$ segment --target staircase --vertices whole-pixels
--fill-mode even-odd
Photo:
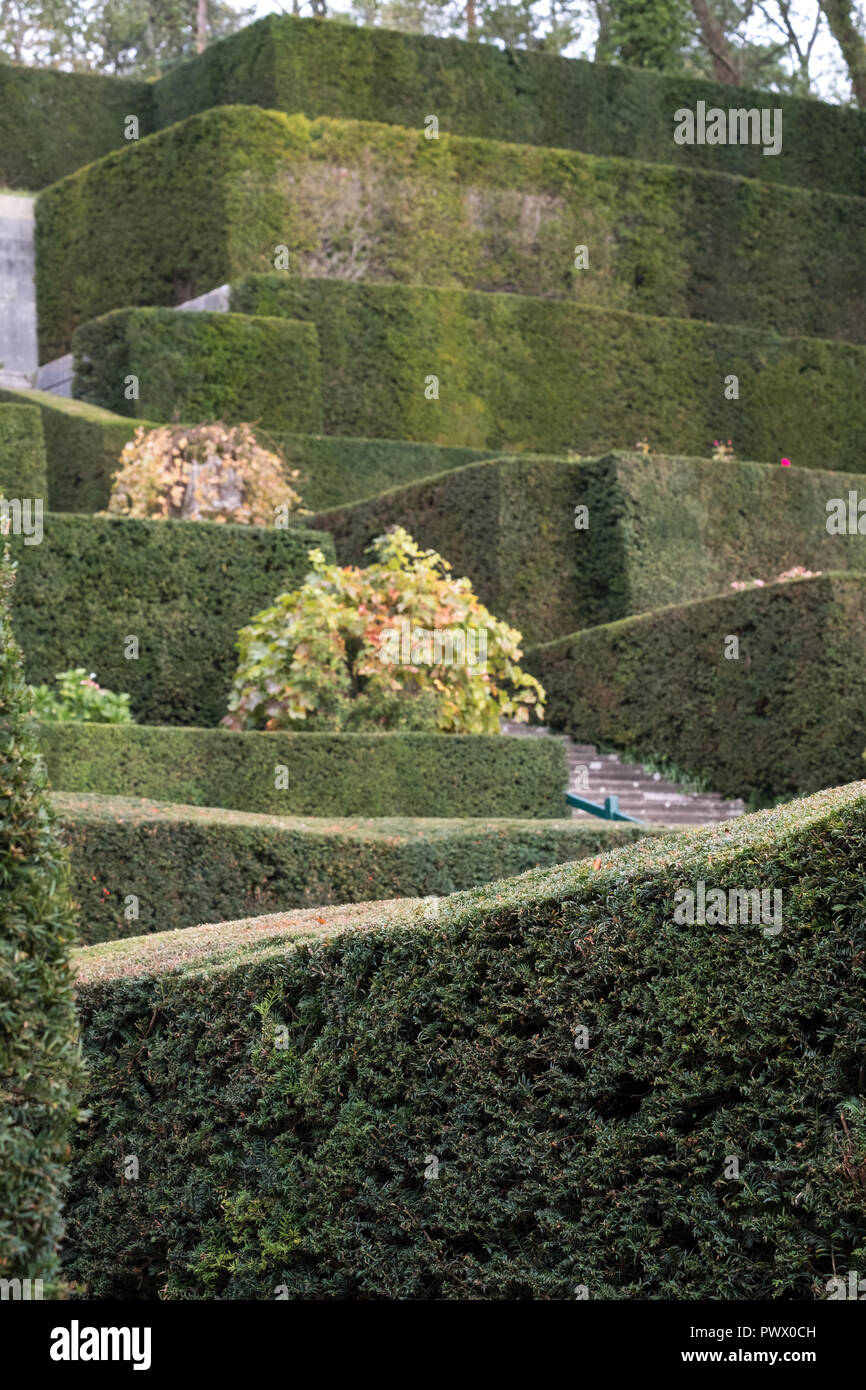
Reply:
[[[569,738],[564,738],[569,769],[569,788],[589,800],[602,804],[607,796],[618,796],[620,811],[647,823],[656,825],[697,826],[712,824],[738,817],[745,809],[741,800],[725,800],[717,793],[691,793],[683,790],[656,773],[646,772],[639,764],[623,764],[617,755],[599,753],[594,745],[578,743]],[[501,729],[504,734],[535,737],[551,737],[551,730],[544,726],[527,726],[503,719]],[[571,817],[591,822],[597,819],[589,813],[572,808]]]
[[[31,375],[37,368],[36,312],[34,275],[34,199],[26,196],[0,195],[0,385],[26,389],[32,385]]]

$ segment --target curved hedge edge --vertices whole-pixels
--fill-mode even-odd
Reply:
[[[439,896],[536,867],[596,855],[646,834],[663,833],[652,826],[568,820],[280,817],[151,802],[145,799],[55,793],[52,798],[72,861],[73,889],[80,908],[81,940],[86,944],[316,905],[362,902],[372,899]]]

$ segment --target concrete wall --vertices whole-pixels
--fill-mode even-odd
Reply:
[[[38,361],[37,351],[34,273],[34,199],[26,196],[0,195],[0,365],[0,381],[9,386],[32,386],[29,374],[35,371]]]

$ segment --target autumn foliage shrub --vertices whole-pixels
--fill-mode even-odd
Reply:
[[[521,634],[495,618],[477,599],[468,580],[450,578],[450,565],[434,550],[421,550],[406,530],[398,527],[372,542],[373,563],[365,569],[329,565],[320,551],[311,551],[313,571],[301,589],[281,595],[273,606],[257,614],[238,637],[239,665],[224,724],[238,730],[277,730],[304,725],[318,730],[411,729],[458,733],[497,733],[502,715],[525,723],[533,709],[543,716],[544,691],[536,679],[519,668]]]
[[[195,427],[167,426],[147,430],[138,427],[132,440],[123,448],[108,507],[109,514],[146,519],[206,520],[251,525],[270,525],[299,508],[300,498],[287,479],[298,477],[297,471],[286,471],[280,456],[259,445],[249,424],[229,426],[220,423]]]

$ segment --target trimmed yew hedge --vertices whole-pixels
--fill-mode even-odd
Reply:
[[[656,610],[637,617],[575,633],[528,651],[522,663],[545,684],[549,722],[580,740],[598,742],[644,757],[664,756],[723,795],[759,802],[847,782],[862,772],[863,712],[866,707],[866,575],[827,574]],[[739,659],[725,658],[726,644],[732,635],[739,640]]]
[[[41,545],[15,547],[19,566],[14,596],[14,615],[30,681],[53,683],[57,672],[81,666],[95,672],[101,686],[130,694],[132,715],[138,720],[166,724],[216,724],[223,717],[237,665],[237,630],[279,594],[301,585],[309,569],[308,552],[316,546],[333,556],[331,537],[301,528],[285,530],[230,525],[80,516],[52,513],[44,517],[44,537]],[[139,638],[139,657],[125,657],[129,636]]]
[[[70,955],[75,936],[68,860],[59,843],[29,704],[20,654],[10,622],[9,597],[15,575],[7,555],[0,550],[0,883],[0,1202],[0,1276],[3,1300],[23,1297],[21,1287],[6,1288],[6,1280],[25,1281],[23,1298],[42,1298],[39,1282],[44,1281],[49,1299],[55,1291],[58,1245],[63,1232],[62,1210],[70,1128],[78,1117],[77,1105],[84,1080],[78,1043]]]
[[[729,591],[732,581],[769,580],[797,564],[815,570],[866,570],[866,535],[828,535],[827,502],[857,490],[859,475],[771,465],[620,452],[580,462],[548,457],[508,457],[484,461],[416,481],[344,507],[318,513],[309,523],[332,534],[340,563],[363,565],[370,541],[394,525],[404,525],[420,544],[436,549],[450,560],[455,574],[468,576],[485,605],[523,633],[525,640],[538,643],[661,606]],[[588,527],[576,530],[576,507],[587,507]]]
[[[146,797],[191,805],[283,815],[455,817],[556,818],[564,815],[567,766],[563,741],[556,738],[523,738],[500,735],[454,735],[407,733],[338,734],[303,732],[242,732],[214,729],[71,723],[42,725],[41,738],[52,784],[57,790]]]
[[[154,129],[152,83],[95,74],[30,68],[4,62],[0,64],[0,185],[34,191],[63,177],[125,143],[124,127],[127,115],[138,115],[141,136]]]
[[[866,786],[862,783],[715,828],[639,843],[600,859],[530,873],[440,901],[437,913],[406,903],[281,916],[98,946],[79,953],[79,1004],[91,1071],[90,1118],[76,1136],[66,1255],[68,1271],[96,1298],[382,1300],[815,1300],[837,1270],[862,1269],[866,1255],[866,1195],[856,1176],[864,1152],[862,998],[866,983],[862,869],[866,848]],[[768,936],[760,925],[678,925],[675,894],[705,885],[781,893],[782,931]],[[122,1158],[140,1156],[139,1180],[123,1181]]]
[[[39,199],[36,240],[39,323],[46,357],[65,351],[75,326],[109,310],[132,305],[173,305],[251,272],[273,272],[277,245],[289,248],[291,274],[330,276],[371,280],[523,293],[657,315],[748,324],[793,334],[866,341],[865,200],[742,180],[708,172],[446,135],[430,142],[422,130],[367,123],[307,119],[252,107],[221,107],[204,113],[96,161],[43,193]],[[589,269],[574,269],[576,245],[588,247]]]
[[[866,347],[815,339],[783,338],[765,331],[644,316],[525,296],[253,274],[232,288],[232,308],[240,312],[301,319],[317,326],[321,359],[325,434],[422,440],[439,444],[503,450],[595,453],[630,446],[643,435],[657,451],[702,455],[716,438],[732,438],[740,455],[771,460],[787,456],[797,465],[866,470],[862,441],[866,434]],[[739,378],[739,400],[724,399],[726,376]],[[438,399],[428,398],[432,375],[438,378]]]
[[[230,423],[253,422],[283,430],[314,432],[321,428],[322,416],[317,335],[312,324],[244,315],[151,308],[119,309],[80,326],[73,336],[76,398],[119,414],[171,422],[185,419],[201,422],[220,420]],[[136,377],[139,394],[133,401],[126,398],[128,376]]]
[[[74,893],[79,904],[80,934],[85,944],[312,905],[364,902],[371,899],[444,895],[529,869],[605,853],[642,835],[662,833],[652,828],[598,820],[306,819],[183,806],[124,797],[55,793],[53,800],[64,840],[71,853]],[[127,916],[129,894],[138,898],[138,916]]]
[[[16,391],[0,387],[0,401],[38,406],[41,414],[46,454],[49,504],[54,512],[94,512],[105,507],[109,498],[111,477],[117,471],[119,456],[124,446],[133,436],[136,426],[150,427],[153,422],[128,419],[82,402],[63,398],[41,390]]]
[[[433,444],[379,439],[358,439],[312,434],[293,434],[256,427],[257,438],[274,447],[285,457],[288,469],[301,471],[298,486],[305,506],[313,509],[337,506],[492,455],[490,450],[441,447]],[[40,407],[47,459],[49,504],[54,512],[94,513],[107,507],[113,475],[117,472],[120,453],[138,426],[154,428],[155,422],[118,415],[95,406],[37,391],[16,391],[0,388],[0,401]]]
[[[351,438],[333,436],[286,434],[270,430],[257,430],[257,436],[264,442],[270,440],[285,459],[288,469],[301,471],[296,485],[305,507],[315,510],[345,505],[444,471],[449,471],[490,456],[492,451],[396,440]]]
[[[496,46],[322,21],[271,15],[207,49],[203,55],[163,76],[154,86],[156,121],[162,127],[219,104],[242,104],[318,116],[380,121],[423,129],[427,113],[437,114],[441,132],[566,148],[735,174],[849,194],[866,195],[862,150],[866,137],[866,114],[851,109],[744,88]],[[694,110],[699,100],[726,108],[779,106],[783,112],[783,150],[777,157],[763,157],[761,147],[747,144],[678,146],[674,141],[674,113],[683,106]]]
[[[32,405],[0,403],[0,495],[10,499],[47,499],[48,490],[45,443],[39,411]]]

